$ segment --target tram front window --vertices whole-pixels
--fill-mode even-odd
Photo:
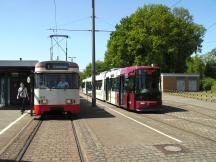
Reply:
[[[159,70],[155,69],[139,69],[138,71],[137,69],[136,80],[136,88],[137,98],[141,100],[150,99],[154,99],[158,98],[158,100],[161,96],[160,89],[160,74]]]
[[[35,88],[46,89],[78,89],[79,87],[79,78],[78,74],[36,74],[35,79]]]

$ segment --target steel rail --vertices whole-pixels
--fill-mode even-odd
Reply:
[[[73,133],[75,140],[76,144],[80,159],[81,162],[85,162],[85,159],[82,152],[79,140],[77,134],[74,124],[73,120],[71,120],[71,122]]]
[[[17,162],[21,162],[23,157],[24,156],[26,151],[31,143],[33,139],[37,133],[43,121],[44,120],[39,120],[39,121],[36,126],[27,140],[25,144],[19,153],[15,161]]]
[[[179,105],[178,106],[178,102],[172,101],[171,100],[171,104],[169,101],[169,103],[167,102],[163,105],[165,106],[169,106],[170,108],[170,106],[179,108],[183,109],[182,108],[186,110],[190,110],[197,113],[202,115],[205,116],[210,117],[208,118],[215,119],[216,121],[216,117],[214,116],[212,116],[206,113],[201,112],[197,110],[195,110],[196,108],[200,109],[204,109],[214,113],[216,112],[216,110],[208,109],[210,108],[205,108],[198,106],[189,104]],[[191,107],[188,107],[189,106]]]
[[[191,134],[200,138],[203,139],[216,143],[216,139],[212,139],[199,134],[195,133],[192,131],[182,128],[179,127],[172,124],[169,124],[160,119],[156,119],[155,117],[145,116],[141,115],[141,116],[143,119],[146,118],[150,119],[157,122],[162,123],[166,125],[174,128],[178,130],[180,130],[189,134]]]

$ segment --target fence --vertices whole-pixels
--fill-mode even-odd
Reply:
[[[216,94],[211,92],[211,91],[194,92],[186,92],[174,90],[166,90],[165,93],[171,94],[173,95],[185,97],[190,98],[196,99],[209,102],[213,102],[216,103]]]

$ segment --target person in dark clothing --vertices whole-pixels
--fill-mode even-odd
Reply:
[[[29,101],[29,97],[28,94],[27,89],[23,83],[21,81],[20,86],[18,90],[17,99],[20,101],[21,105],[21,114],[23,114],[25,110],[26,106],[26,103],[28,99]]]

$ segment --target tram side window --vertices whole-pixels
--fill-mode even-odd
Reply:
[[[84,88],[85,88],[85,82],[82,82],[81,87]]]
[[[117,91],[118,87],[118,82],[117,78],[111,78],[112,81],[110,82],[112,83],[111,88],[112,91]]]
[[[97,82],[96,80],[96,88],[97,90],[101,90],[102,86],[102,80],[98,80]]]
[[[91,82],[86,82],[86,86],[87,90],[92,90],[92,86]]]
[[[134,91],[135,87],[134,84],[134,80],[135,80],[134,76],[128,76],[130,77],[125,77],[125,86],[126,90],[130,91]]]

